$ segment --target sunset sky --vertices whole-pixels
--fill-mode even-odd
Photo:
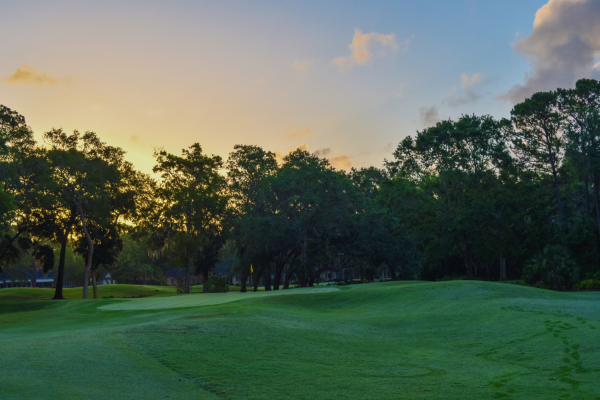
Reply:
[[[234,144],[255,144],[282,154],[300,146],[327,158],[338,168],[381,166],[401,139],[444,118],[470,113],[508,117],[513,104],[539,90],[570,86],[580,77],[600,77],[600,0],[549,0],[303,1],[21,1],[0,0],[0,34],[3,39],[0,60],[0,103],[24,115],[40,141],[42,133],[53,128],[93,130],[106,142],[125,148],[128,159],[145,172],[151,172],[153,146],[176,152],[198,141],[206,152],[227,156]]]

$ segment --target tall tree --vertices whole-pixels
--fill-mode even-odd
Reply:
[[[565,119],[560,111],[557,92],[538,92],[528,99],[516,105],[511,112],[514,128],[514,149],[520,162],[524,168],[529,169],[541,175],[551,173],[561,230],[561,234],[566,215],[561,194],[561,186],[559,171],[564,155],[564,138],[562,134],[564,129]]]
[[[0,238],[0,259],[5,264],[13,263],[26,252],[31,250],[32,246],[42,246],[41,241],[48,237],[54,223],[48,194],[52,189],[51,181],[48,176],[44,155],[45,150],[37,147],[31,129],[26,125],[24,117],[4,106],[0,106],[0,180],[2,188],[2,202],[3,216],[8,217]]]
[[[253,261],[250,249],[241,237],[241,218],[253,209],[260,213],[256,206],[257,196],[264,178],[271,176],[277,171],[278,166],[274,153],[263,150],[260,146],[246,145],[234,145],[234,151],[230,153],[226,166],[227,170],[228,186],[232,203],[233,217],[234,217],[232,233],[236,244],[238,256],[241,261],[239,265],[241,277],[241,292],[246,292],[246,283]]]
[[[593,185],[596,214],[596,227],[600,236],[600,194],[598,189],[600,174],[600,82],[592,79],[582,79],[577,82],[575,89],[561,89],[557,90],[559,109],[564,118],[567,143],[567,151],[573,161],[584,183],[586,211],[587,217],[591,218],[591,205],[589,193],[589,184]]]
[[[55,298],[62,298],[62,277],[64,266],[64,253],[67,239],[77,219],[81,224],[81,235],[85,237],[88,246],[83,287],[83,299],[88,298],[88,287],[93,265],[94,241],[91,230],[87,227],[92,218],[102,224],[109,220],[112,209],[111,194],[114,190],[113,184],[119,181],[120,172],[118,166],[123,157],[124,152],[101,141],[95,133],[87,132],[82,135],[76,130],[70,136],[60,129],[55,129],[44,134],[44,139],[50,148],[47,155],[54,180],[58,188],[56,195],[56,202],[61,208],[59,214],[62,221],[58,230],[57,235],[61,242],[61,253]]]
[[[176,251],[173,255],[178,264],[185,270],[185,293],[189,293],[190,273],[192,265],[198,251],[209,245],[216,232],[223,233],[224,219],[227,206],[227,198],[225,192],[226,181],[218,172],[224,166],[221,157],[214,155],[209,156],[202,153],[202,147],[196,143],[186,149],[182,149],[182,156],[177,156],[161,150],[155,152],[157,165],[152,170],[161,176],[157,192],[159,199],[159,217],[156,225],[166,233],[169,243]],[[206,280],[204,290],[209,289]]]
[[[431,262],[438,262],[454,252],[462,258],[468,278],[473,279],[477,274],[477,268],[488,260],[500,256],[498,247],[494,245],[501,220],[495,210],[498,190],[501,186],[500,171],[510,161],[502,123],[490,117],[464,116],[455,122],[448,120],[418,133],[416,139],[407,138],[398,147],[394,154],[396,160],[387,164],[396,180],[414,181],[430,198],[429,209],[423,210],[425,219],[419,224],[426,223],[429,238],[424,253]]]

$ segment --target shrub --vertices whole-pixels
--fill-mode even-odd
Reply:
[[[181,294],[185,292],[185,279],[178,279],[177,282],[176,292],[177,294]]]
[[[575,290],[584,291],[593,291],[600,290],[600,279],[587,279],[582,281],[575,285]]]
[[[228,277],[222,276],[212,275],[214,276],[210,276],[208,281],[209,289],[208,291],[211,293],[224,293],[229,291]]]
[[[565,290],[573,287],[574,283],[578,281],[579,275],[578,269],[571,257],[568,250],[563,246],[546,246],[541,253],[532,258],[523,270],[523,278],[525,282],[536,287],[557,290]]]

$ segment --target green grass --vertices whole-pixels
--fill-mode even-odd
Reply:
[[[162,296],[157,298],[8,302],[0,300],[0,398],[123,399],[282,398],[323,399],[600,399],[600,293],[559,293],[519,286],[484,282],[451,281],[435,283],[381,283],[346,286],[329,292],[321,288],[283,291],[276,295],[264,293]],[[205,306],[172,307],[184,299],[197,303],[204,298],[235,295],[237,301]]]
[[[134,285],[120,284],[114,285],[98,285],[98,298],[133,298],[155,296],[173,295],[176,294],[176,286],[170,286]],[[48,300],[54,296],[55,288],[10,288],[8,289],[0,289],[0,302],[13,301]],[[81,287],[63,289],[63,295],[65,299],[82,299],[83,293]],[[202,293],[203,287],[202,285],[191,286],[191,293]],[[230,291],[240,291],[240,286],[230,286]],[[89,290],[89,297],[93,296],[92,288],[90,285]],[[258,291],[264,291],[264,287],[259,287]],[[252,288],[247,289],[252,291]]]

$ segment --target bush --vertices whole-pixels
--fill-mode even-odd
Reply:
[[[593,291],[600,290],[600,279],[587,279],[582,281],[575,285],[575,290],[582,291]]]
[[[579,279],[579,272],[567,249],[563,246],[546,246],[541,253],[532,258],[523,270],[523,279],[529,284],[541,288],[556,290],[566,290],[572,288]]]
[[[208,282],[209,288],[208,292],[213,293],[224,293],[229,291],[228,277],[222,276],[212,275],[214,276],[210,276]]]
[[[177,294],[181,294],[185,292],[185,279],[178,279],[177,282],[176,292]]]

